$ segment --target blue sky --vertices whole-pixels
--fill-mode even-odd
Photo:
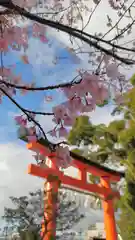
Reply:
[[[31,152],[27,150],[25,144],[21,141],[17,139],[17,127],[14,121],[14,115],[21,112],[4,96],[3,102],[0,106],[0,173],[2,181],[0,184],[0,215],[3,214],[4,206],[10,206],[9,195],[18,196],[29,193],[28,192],[42,187],[43,180],[29,175],[27,173],[27,167],[29,163],[34,162]],[[22,63],[20,57],[22,53],[13,51],[7,54],[4,58],[4,66],[7,67],[16,64],[14,70],[17,75],[21,75],[25,83],[27,83],[33,80],[37,83],[37,86],[45,86],[70,81],[77,75],[76,69],[80,68],[82,66],[82,62],[68,51],[67,50],[65,45],[48,34],[47,37],[52,46],[48,48],[48,44],[41,44],[38,40],[31,38],[29,40],[29,47],[27,53],[31,65],[26,65]],[[63,95],[56,91],[47,91],[46,93],[40,92],[30,93],[25,96],[18,94],[14,97],[23,107],[35,110],[51,111],[53,105],[55,105],[63,101]],[[100,122],[107,124],[112,118],[110,114],[113,107],[109,105],[104,108],[99,108],[96,112],[88,114],[92,119],[93,123],[97,124]],[[46,131],[52,127],[51,117],[40,117],[40,122]],[[51,95],[53,99],[52,103],[45,102],[44,99],[46,94]],[[60,57],[60,59],[56,65],[52,63],[55,56]],[[73,169],[71,174],[74,174]]]
[[[54,84],[58,84],[63,82],[70,81],[77,75],[76,69],[80,66],[80,60],[74,55],[67,50],[66,47],[53,37],[47,35],[48,43],[42,43],[38,40],[30,37],[29,42],[29,47],[26,53],[31,64],[24,64],[21,60],[21,55],[23,52],[10,51],[4,58],[4,66],[12,68],[14,73],[17,75],[21,75],[24,83],[29,83],[34,80],[37,86],[46,86]],[[14,97],[24,108],[36,110],[40,110],[44,107],[44,111],[51,111],[52,105],[62,102],[63,95],[58,93],[57,91],[53,90],[54,91],[38,92],[30,92],[23,96],[17,93]],[[9,130],[9,134],[5,134],[6,138],[0,137],[0,142],[4,141],[13,140],[16,138],[16,127],[13,119],[13,115],[20,112],[7,98],[3,98],[3,104],[0,106],[1,110],[0,127],[7,125]],[[53,99],[52,103],[45,102],[45,96],[49,96],[51,95]],[[57,64],[53,64],[52,62],[55,57],[58,57],[58,61]],[[15,65],[15,67],[11,66]]]
[[[0,169],[1,177],[3,180],[0,185],[0,201],[1,205],[0,212],[0,216],[3,212],[5,204],[10,205],[9,197],[10,195],[23,194],[32,188],[33,184],[37,188],[42,186],[41,184],[42,180],[32,177],[27,174],[27,167],[29,163],[33,161],[32,153],[28,152],[24,143],[17,138],[17,127],[14,121],[14,115],[21,113],[16,106],[11,103],[5,96],[3,102],[0,106],[0,160]],[[16,75],[21,75],[24,82],[28,83],[34,80],[38,86],[45,86],[72,80],[72,78],[76,76],[76,70],[80,64],[80,60],[75,56],[69,53],[64,45],[59,42],[54,38],[48,36],[48,43],[42,44],[39,40],[32,38],[29,39],[29,47],[26,53],[28,56],[30,62],[30,66],[25,64],[21,61],[21,55],[24,52],[20,52],[10,51],[4,58],[4,66],[9,67],[16,66],[12,69]],[[41,92],[29,93],[22,97],[19,93],[14,97],[18,103],[19,103],[25,108],[35,110],[43,110],[48,112],[52,110],[52,106],[57,104],[61,102],[63,97],[56,91],[49,91],[45,92]],[[46,131],[50,125],[51,127],[51,118],[46,117],[41,120],[41,125],[43,121],[44,128]],[[45,102],[45,96],[49,96],[51,95],[54,100],[50,103]],[[60,58],[57,64],[52,64],[53,58],[57,57],[56,56]],[[20,187],[19,181],[23,182],[23,186]],[[49,48],[48,46],[51,42],[51,47]],[[29,186],[27,190],[26,185]]]

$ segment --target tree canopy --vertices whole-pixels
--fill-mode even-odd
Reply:
[[[53,0],[48,2],[35,0],[4,0],[0,2],[0,22],[1,26],[0,47],[1,56],[0,65],[0,80],[1,84],[0,91],[0,99],[1,104],[4,96],[20,111],[15,120],[20,130],[20,134],[27,137],[28,141],[38,140],[42,136],[48,143],[48,147],[52,150],[61,151],[61,157],[65,162],[70,157],[67,152],[65,161],[63,153],[63,147],[58,143],[54,146],[49,139],[49,135],[57,138],[66,137],[68,133],[68,128],[74,124],[76,117],[80,114],[93,111],[98,106],[104,106],[110,101],[110,97],[115,99],[120,95],[129,89],[131,84],[126,79],[125,68],[127,72],[131,70],[131,66],[135,64],[134,57],[134,40],[128,41],[132,34],[134,26],[134,1],[117,1],[113,0],[109,1],[99,0],[75,1],[57,1]],[[34,70],[37,58],[42,62],[43,55],[42,51],[35,53],[34,65],[30,59],[28,52],[31,44],[31,39],[38,41],[44,46],[50,49],[53,44],[48,34],[53,29],[56,35],[64,34],[67,40],[67,45],[62,48],[65,52],[65,56],[56,53],[52,58],[50,71],[54,71],[56,76],[56,70],[69,55],[72,63],[76,65],[74,73],[71,73],[71,78],[66,72],[64,82],[55,79],[52,84],[39,84],[39,77],[35,76],[35,80],[30,79],[26,84],[23,76],[16,73],[17,66],[16,62],[20,62],[25,69],[31,65]],[[61,93],[62,99],[61,103],[55,98],[55,104],[50,104],[50,112],[39,111],[30,107],[23,107],[22,98],[17,99],[18,94],[29,96],[34,93],[34,99],[37,93],[42,97],[46,92],[46,100],[49,105],[52,99],[52,90],[58,97]],[[96,29],[88,34],[87,27],[93,25],[92,20],[97,11],[103,8],[105,3],[108,9],[105,15],[103,30]],[[38,120],[40,116],[46,116],[50,117],[55,125],[49,132],[45,130]],[[17,58],[14,64],[5,64],[9,58],[9,54],[18,52]],[[83,68],[83,59],[86,59],[87,64]],[[47,76],[41,76],[49,80],[49,72]],[[47,68],[46,67],[43,60],[43,68]],[[87,21],[85,18],[87,14]]]
[[[10,197],[11,200],[14,207],[10,208],[5,207],[4,215],[3,217],[7,224],[7,226],[9,230],[16,231],[23,237],[23,233],[27,233],[33,234],[34,237],[35,235],[35,239],[38,239],[41,228],[41,222],[43,219],[44,205],[43,198],[43,194],[41,190],[37,190],[36,192],[30,192],[28,196],[14,197]],[[68,200],[67,193],[60,190],[59,195],[58,203],[57,216],[57,230],[58,232],[62,232],[63,234],[68,230],[72,230],[72,227],[80,221],[84,216],[80,211],[75,201]],[[26,239],[26,236],[24,236],[24,239]]]
[[[83,146],[79,154],[85,154],[90,160],[99,162],[102,164],[108,163],[110,167],[116,166],[118,167],[122,165],[125,167],[126,176],[125,179],[125,183],[123,187],[123,194],[119,203],[119,206],[121,210],[121,214],[120,218],[119,223],[121,229],[121,233],[124,240],[128,239],[133,240],[135,237],[135,226],[134,222],[135,216],[135,178],[134,174],[135,168],[135,130],[135,90],[134,83],[135,75],[131,78],[132,88],[128,92],[124,93],[119,104],[112,113],[112,115],[121,114],[121,119],[112,121],[108,126],[103,124],[95,125],[90,122],[88,116],[82,116],[77,119],[72,129],[69,134],[68,140],[70,144],[73,144],[79,146],[83,142],[84,146],[88,145],[87,151],[83,151]]]

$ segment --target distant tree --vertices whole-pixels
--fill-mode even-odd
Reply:
[[[35,240],[39,239],[39,235],[41,227],[41,222],[43,218],[43,195],[41,190],[37,190],[36,192],[31,192],[30,191],[29,196],[15,197],[10,197],[11,200],[14,206],[15,207],[9,208],[5,207],[4,215],[3,217],[9,227],[16,231],[20,234],[22,240],[27,238],[31,240]],[[63,193],[61,189],[59,195],[59,205],[57,213],[57,231],[61,231],[64,235],[64,231],[71,229],[76,224],[85,216],[79,212],[79,209],[75,201],[69,201],[67,197],[67,193]]]

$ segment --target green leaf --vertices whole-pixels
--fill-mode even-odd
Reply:
[[[135,74],[132,74],[134,75],[130,78],[130,82],[134,87],[135,85]]]

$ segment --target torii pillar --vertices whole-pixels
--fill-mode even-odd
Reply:
[[[78,189],[82,191],[96,193],[102,197],[103,201],[102,201],[104,213],[104,220],[106,235],[106,240],[117,240],[117,235],[115,219],[114,212],[113,203],[113,199],[117,197],[117,198],[121,197],[118,191],[112,191],[110,184],[112,182],[117,182],[120,180],[120,176],[107,172],[103,171],[103,170],[96,167],[90,166],[79,161],[75,159],[73,159],[71,166],[78,168],[79,172],[79,178],[77,179],[67,176],[57,168],[55,162],[56,160],[54,154],[52,160],[51,159],[52,155],[48,149],[42,145],[38,143],[28,143],[27,148],[36,152],[38,151],[48,159],[48,167],[42,167],[34,164],[30,164],[28,168],[28,173],[32,175],[47,179],[44,189],[45,193],[44,206],[44,219],[42,223],[42,240],[56,240],[56,225],[57,205],[57,201],[58,191],[60,183],[65,185],[70,186],[74,189]],[[91,184],[87,182],[87,173],[90,173],[96,176],[100,176],[100,184]]]

